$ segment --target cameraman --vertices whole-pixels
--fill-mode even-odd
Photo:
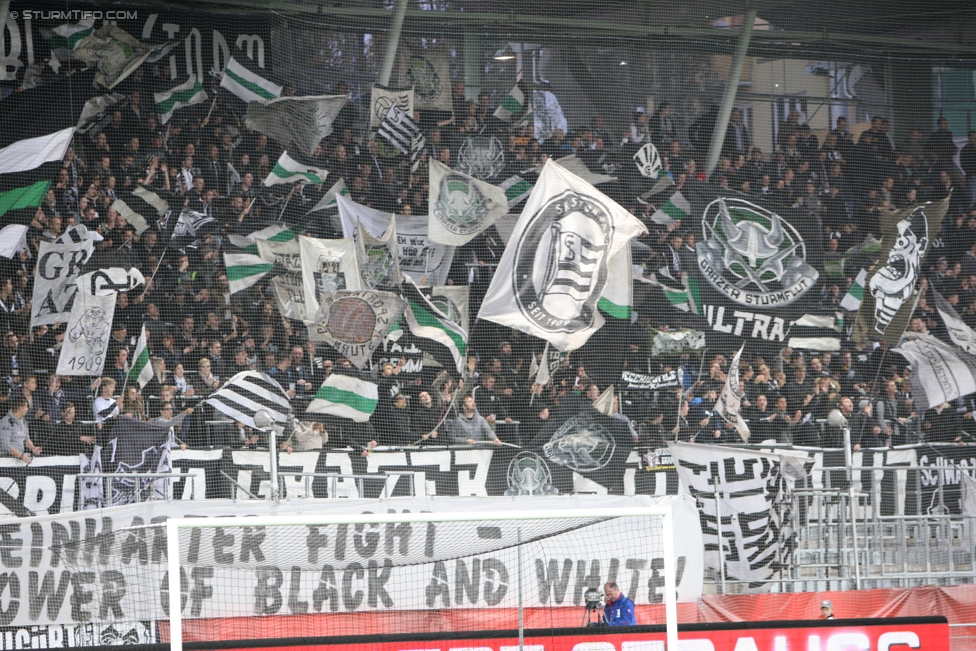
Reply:
[[[615,582],[609,582],[604,585],[604,593],[606,596],[606,604],[604,610],[604,618],[607,625],[613,626],[636,625],[635,613],[635,609],[633,601],[626,597]]]

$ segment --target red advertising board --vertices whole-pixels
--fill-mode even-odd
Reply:
[[[920,618],[721,623],[682,626],[679,631],[680,651],[949,651],[948,623],[941,617]],[[298,647],[312,651],[362,651],[367,648],[382,651],[519,651],[519,639],[513,631],[447,634],[386,635],[333,638],[311,638],[271,641],[263,649],[293,650]],[[523,648],[527,651],[665,651],[665,633],[659,625],[619,628],[587,628],[526,631]],[[210,643],[209,648],[233,649],[232,643]],[[199,646],[191,643],[188,648]]]

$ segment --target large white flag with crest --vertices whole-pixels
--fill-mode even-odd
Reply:
[[[429,160],[430,193],[429,202],[430,208],[429,235],[431,241],[458,246],[464,245],[493,224],[508,212],[508,201],[505,190],[452,169],[434,159]]]
[[[540,337],[560,350],[578,349],[605,323],[596,306],[607,285],[610,259],[635,236],[647,232],[646,227],[625,209],[587,182],[549,160],[543,169],[511,236],[481,307],[479,317]]]
[[[976,332],[966,324],[951,304],[940,294],[933,290],[935,305],[947,329],[949,336],[955,344],[970,354],[976,355]]]
[[[72,300],[77,290],[76,280],[85,264],[94,251],[95,242],[89,238],[78,242],[65,244],[46,242],[39,243],[38,260],[35,271],[33,298],[31,312],[31,327],[54,323],[65,320],[70,312]]]

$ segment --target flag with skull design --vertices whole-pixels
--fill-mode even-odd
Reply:
[[[892,345],[896,344],[904,333],[920,296],[920,287],[928,253],[932,248],[931,244],[948,209],[950,197],[939,201],[911,205],[896,211],[885,211],[880,214],[881,235],[877,261],[871,268],[867,277],[863,299],[857,314],[852,338],[856,343],[883,340]]]

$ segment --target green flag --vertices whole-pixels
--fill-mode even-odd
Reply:
[[[16,188],[0,194],[0,217],[10,211],[19,209],[39,206],[43,200],[51,184],[51,181],[41,181],[32,185],[20,188]]]

